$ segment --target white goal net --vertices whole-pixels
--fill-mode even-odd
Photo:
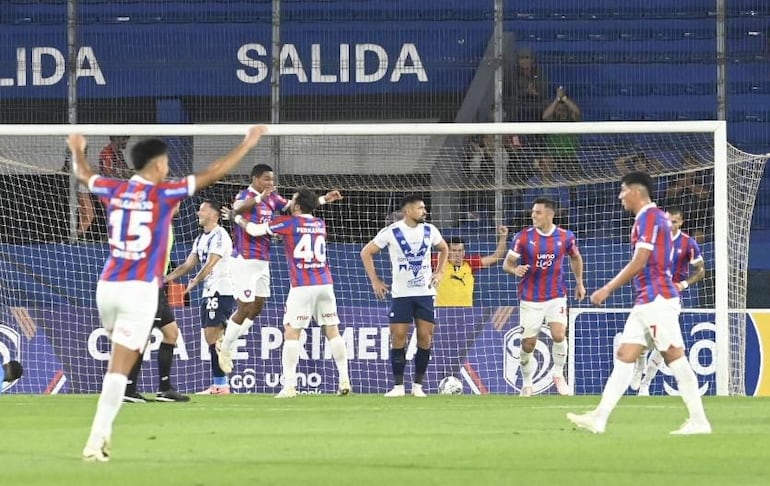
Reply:
[[[199,231],[195,211],[204,197],[227,205],[248,182],[252,165],[265,162],[275,168],[279,193],[289,197],[300,185],[322,192],[339,188],[345,198],[317,211],[328,222],[328,249],[355,392],[380,393],[390,386],[388,303],[375,299],[358,256],[361,247],[382,228],[399,217],[399,199],[408,194],[421,194],[445,239],[463,239],[467,255],[493,256],[498,246],[498,225],[508,226],[507,246],[513,234],[532,223],[528,215],[535,197],[546,196],[558,202],[556,223],[575,232],[585,263],[585,282],[589,293],[613,276],[630,258],[628,238],[633,216],[624,212],[617,197],[621,175],[634,169],[652,173],[657,184],[656,202],[664,208],[681,208],[685,221],[683,229],[697,240],[706,263],[706,278],[685,292],[682,325],[686,341],[703,371],[699,376],[708,393],[743,394],[746,278],[750,221],[765,158],[742,153],[726,144],[724,122],[488,124],[273,125],[258,147],[228,178],[185,202],[174,222],[176,238],[171,261],[182,263]],[[22,359],[27,374],[10,391],[33,393],[97,393],[108,357],[109,342],[99,325],[94,298],[96,283],[107,252],[104,213],[96,199],[78,191],[65,169],[65,136],[72,126],[0,126],[0,195],[3,205],[0,239],[0,357]],[[472,307],[439,307],[432,359],[426,379],[427,390],[435,391],[441,378],[452,374],[462,379],[466,393],[516,393],[521,384],[518,369],[518,305],[515,279],[502,272],[500,263],[475,271]],[[633,302],[629,285],[614,294],[602,310],[572,300],[568,380],[576,393],[599,393],[612,367],[613,340]],[[161,135],[169,143],[172,175],[181,176],[202,168],[235,145],[246,128],[236,125],[158,125],[98,126],[77,126],[89,139],[89,162],[95,167],[111,136],[129,135],[126,157],[136,139]],[[272,296],[249,334],[240,340],[230,384],[235,392],[273,392],[279,386],[282,306],[289,287],[288,272],[280,245],[274,245],[271,258]],[[207,346],[202,345],[198,291],[185,300],[171,291],[181,335],[176,349],[173,381],[182,392],[195,392],[207,388],[210,378]],[[334,365],[319,329],[310,328],[299,368],[299,390],[310,393],[331,392],[336,382]],[[537,393],[551,393],[549,341],[545,329],[538,349]],[[139,389],[150,392],[158,385],[155,358],[158,336],[146,354]],[[385,258],[377,259],[379,274],[389,279]],[[671,380],[664,373],[656,387],[664,393]]]

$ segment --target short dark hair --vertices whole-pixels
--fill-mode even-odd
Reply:
[[[465,245],[465,241],[461,237],[453,236],[454,237],[450,237],[448,242],[446,242],[450,245],[456,244],[460,244]]]
[[[222,207],[220,203],[212,199],[205,199],[201,202],[207,204],[219,214],[221,207]]]
[[[413,195],[408,195],[403,198],[401,202],[401,206],[399,206],[403,209],[406,205],[424,201],[423,197],[419,195],[415,194],[411,194]]]
[[[131,150],[131,160],[136,171],[140,171],[144,169],[151,160],[157,157],[164,155],[168,153],[168,148],[166,144],[163,140],[156,138],[151,138],[142,140],[133,146]]]
[[[545,206],[547,208],[555,212],[557,207],[557,203],[553,200],[549,198],[545,197],[538,197],[533,203],[533,205],[537,204],[541,204]]]
[[[646,173],[642,172],[632,172],[625,175],[620,181],[627,186],[633,185],[634,184],[643,186],[646,190],[651,199],[654,195],[654,189],[655,185],[654,181],[650,175]]]
[[[6,371],[4,380],[9,382],[19,379],[23,374],[23,366],[17,361],[13,360],[3,365]]]
[[[318,197],[316,193],[309,189],[305,187],[298,189],[294,204],[298,206],[303,213],[311,214],[317,207],[318,205]]]
[[[261,163],[255,165],[252,169],[250,174],[251,178],[259,177],[266,172],[273,172],[273,168],[266,164]]]
[[[671,207],[666,210],[670,215],[674,215],[677,214],[681,216],[684,220],[684,213],[682,209],[678,207]]]

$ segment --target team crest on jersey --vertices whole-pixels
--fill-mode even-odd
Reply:
[[[251,290],[244,290],[244,296],[248,298],[251,296]]]
[[[517,393],[521,391],[522,383],[519,363],[523,330],[522,326],[517,326],[506,333],[503,340],[504,346],[504,379]],[[551,336],[550,329],[543,325],[540,336],[545,335],[545,340],[538,339],[532,358],[536,361],[537,367],[533,379],[533,394],[539,394],[548,390],[553,384],[551,372],[552,362],[550,351]]]
[[[4,325],[0,325],[0,364],[13,360],[24,362],[21,358],[21,337],[19,333],[13,329]],[[2,391],[10,389],[17,381],[0,383],[0,387],[2,387]]]

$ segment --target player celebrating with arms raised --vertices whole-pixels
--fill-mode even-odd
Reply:
[[[677,381],[678,389],[689,412],[689,419],[672,435],[711,434],[711,427],[705,415],[696,377],[685,355],[684,344],[679,324],[680,303],[678,290],[671,277],[673,243],[670,223],[665,214],[650,201],[654,186],[652,178],[646,173],[632,172],[622,178],[619,196],[624,208],[635,215],[635,221],[631,233],[632,259],[611,281],[591,295],[591,302],[599,306],[618,288],[633,280],[638,296],[625,324],[611,374],[606,383],[599,406],[593,411],[581,415],[568,413],[567,417],[573,423],[594,433],[603,433],[609,416],[628,387],[633,377],[635,361],[648,345],[652,344],[661,354]]]
[[[412,393],[414,397],[425,397],[422,382],[429,363],[435,321],[434,302],[436,293],[435,286],[440,279],[448,258],[448,247],[435,225],[425,223],[427,212],[422,198],[416,194],[402,199],[403,219],[383,229],[360,252],[363,264],[377,298],[383,299],[390,288],[378,277],[374,264],[373,256],[387,247],[390,255],[392,274],[392,305],[390,314],[391,352],[391,366],[395,384],[385,397],[401,397],[405,395],[404,376],[406,357],[407,333],[413,319],[417,330],[417,350],[414,358],[415,369]],[[439,256],[436,271],[431,271],[431,247],[439,248]]]
[[[517,288],[520,301],[520,323],[523,329],[521,342],[520,365],[522,376],[521,396],[530,397],[533,391],[533,379],[536,368],[533,354],[541,327],[544,322],[549,326],[552,338],[552,355],[553,359],[552,378],[559,395],[569,395],[569,389],[563,374],[568,348],[566,339],[567,317],[567,303],[563,264],[564,257],[568,255],[571,268],[576,280],[575,299],[582,300],[586,293],[583,281],[583,261],[572,232],[553,225],[556,203],[552,200],[540,197],[534,201],[531,215],[533,226],[520,232],[514,237],[512,246],[503,264],[503,271],[522,278]]]
[[[122,180],[98,176],[87,163],[84,152],[86,141],[82,134],[69,135],[68,144],[73,155],[73,170],[79,181],[87,186],[106,205],[110,252],[97,285],[96,298],[100,319],[113,344],[108,367],[89,436],[82,453],[85,461],[109,461],[113,422],[120,408],[127,381],[127,377],[146,342],[152,327],[158,300],[158,289],[162,282],[172,216],[177,204],[200,188],[211,185],[233,168],[257,143],[265,131],[265,127],[252,127],[242,142],[226,156],[214,162],[201,172],[177,181],[164,181],[169,171],[167,145],[159,139],[142,140],[132,148],[131,159],[137,173],[128,180]]]
[[[233,231],[233,240],[236,256],[231,265],[237,308],[227,323],[224,338],[218,353],[220,367],[226,373],[230,373],[233,367],[232,356],[236,340],[247,332],[256,317],[261,313],[266,299],[270,297],[270,275],[269,264],[271,239],[269,235],[254,236],[249,234],[237,224]],[[265,164],[257,164],[251,169],[251,184],[237,194],[233,207],[233,215],[241,215],[246,221],[257,224],[268,223],[272,220],[274,213],[290,209],[292,201],[288,201],[275,192],[275,176],[272,168]],[[337,191],[331,191],[317,201],[320,205],[342,199],[342,195]]]
[[[292,398],[296,396],[296,371],[299,360],[301,331],[309,326],[311,318],[322,327],[339,373],[339,395],[348,395],[351,390],[348,369],[346,344],[338,330],[339,320],[331,273],[326,259],[326,226],[323,220],[312,215],[318,204],[318,195],[307,189],[300,189],[293,200],[291,216],[279,216],[269,223],[255,224],[240,216],[234,216],[233,221],[254,237],[277,234],[283,236],[283,243],[290,273],[291,287],[286,300],[284,322],[284,341],[282,350],[283,388],[275,398]]]
[[[681,230],[684,221],[682,209],[676,208],[669,208],[666,214],[671,223],[672,231],[672,239],[674,248],[673,257],[673,269],[672,280],[680,293],[702,280],[705,275],[705,263],[696,240]],[[638,389],[639,396],[649,396],[650,385],[660,367],[664,362],[659,350],[653,349],[648,359],[642,354],[637,362],[634,378],[631,385],[631,389]],[[693,272],[689,271],[689,266],[693,266]]]

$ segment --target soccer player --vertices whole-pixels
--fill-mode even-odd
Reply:
[[[81,134],[73,134],[68,137],[68,144],[73,154],[73,170],[79,181],[85,184],[105,204],[109,223],[109,254],[96,289],[96,299],[100,318],[113,343],[108,367],[89,436],[82,453],[84,460],[106,462],[110,459],[112,429],[113,423],[122,403],[128,375],[137,360],[150,332],[157,307],[158,289],[162,281],[171,221],[174,209],[181,200],[193,194],[196,189],[210,186],[233,168],[258,142],[266,127],[251,127],[242,142],[227,155],[214,162],[201,172],[177,181],[164,181],[168,173],[168,151],[165,143],[157,138],[140,141],[132,148],[131,159],[137,173],[128,180],[122,180],[98,176],[88,164],[84,155],[86,140]]]
[[[563,264],[565,255],[569,257],[570,266],[576,280],[575,299],[582,300],[586,293],[583,281],[583,260],[576,243],[575,235],[570,231],[556,226],[553,221],[557,204],[551,199],[540,197],[534,201],[531,214],[533,226],[523,230],[517,234],[503,264],[503,271],[521,278],[518,287],[518,294],[520,302],[520,324],[523,329],[521,342],[520,365],[522,380],[521,396],[530,397],[533,391],[533,381],[536,365],[533,354],[541,328],[544,322],[549,326],[552,338],[552,355],[553,359],[552,378],[559,395],[569,395],[569,388],[563,375],[568,349],[566,338],[567,318],[567,303]]]
[[[631,234],[632,259],[613,279],[592,294],[590,299],[593,304],[600,305],[618,288],[633,280],[637,295],[634,306],[625,324],[616,355],[612,372],[606,383],[599,406],[593,411],[583,414],[568,413],[567,418],[575,425],[595,433],[604,433],[609,416],[630,384],[633,374],[635,361],[650,343],[660,352],[677,381],[678,389],[689,412],[689,418],[678,430],[672,431],[673,435],[710,434],[711,427],[705,415],[696,377],[685,355],[683,339],[679,325],[680,300],[678,290],[671,277],[673,243],[670,223],[663,212],[651,202],[655,182],[647,173],[631,172],[622,178],[619,196],[624,208],[636,215]]]
[[[497,229],[498,238],[495,252],[489,255],[483,256],[476,254],[466,255],[464,241],[457,237],[450,238],[448,245],[449,250],[448,263],[448,270],[437,284],[436,307],[472,307],[475,282],[474,272],[492,266],[505,256],[507,243],[508,227],[500,224]]]
[[[684,222],[683,211],[679,208],[670,208],[666,214],[671,223],[674,252],[673,257],[673,269],[672,280],[680,293],[702,280],[705,276],[705,263],[696,240],[680,229]],[[663,359],[659,351],[653,349],[648,359],[642,354],[637,362],[634,377],[630,387],[638,392],[638,396],[649,396],[649,390],[650,384],[655,377],[660,367],[663,363]],[[689,271],[689,267],[693,267],[693,271]]]
[[[351,390],[348,368],[346,345],[338,330],[339,320],[331,273],[326,256],[326,226],[323,220],[312,215],[319,202],[318,195],[307,189],[300,189],[292,201],[291,216],[285,215],[277,217],[270,222],[258,224],[248,221],[240,215],[232,215],[233,221],[251,236],[257,237],[277,234],[282,236],[285,253],[290,271],[291,287],[286,300],[284,322],[284,340],[282,351],[283,388],[275,398],[291,398],[296,396],[296,373],[300,352],[299,338],[303,329],[307,329],[312,318],[323,330],[339,373],[338,394],[342,396],[349,394]]]
[[[381,230],[361,251],[360,256],[377,298],[384,299],[390,288],[378,277],[374,264],[374,256],[387,246],[391,262],[392,277],[392,306],[389,314],[391,342],[390,360],[395,386],[386,393],[386,397],[405,397],[404,376],[408,331],[413,320],[417,331],[417,348],[414,358],[414,378],[411,394],[416,397],[427,397],[423,388],[423,379],[429,363],[435,322],[434,303],[437,283],[441,280],[448,256],[448,246],[435,226],[425,222],[427,212],[423,199],[418,194],[404,197],[401,205],[403,218]],[[435,273],[431,268],[431,250],[434,246],[440,251]]]
[[[10,361],[1,365],[0,368],[0,393],[2,393],[3,389],[2,383],[6,382],[11,382],[16,380],[20,378],[23,374],[23,368],[19,361],[14,360]]]
[[[197,213],[199,224],[204,232],[196,238],[191,251],[184,263],[166,276],[166,282],[171,282],[193,270],[200,262],[204,265],[189,282],[185,290],[187,294],[201,282],[203,282],[201,317],[205,338],[210,353],[212,385],[198,394],[209,395],[222,395],[231,393],[226,375],[219,365],[216,343],[223,336],[224,326],[232,312],[234,306],[233,287],[230,266],[233,243],[228,233],[219,223],[221,206],[213,200],[205,200],[201,204]]]
[[[261,312],[266,300],[270,295],[270,280],[269,261],[271,240],[268,235],[254,237],[237,225],[233,229],[233,240],[236,256],[231,265],[237,309],[227,322],[224,338],[218,353],[220,367],[226,373],[230,373],[233,367],[232,356],[236,339],[248,331],[254,320]],[[291,202],[275,193],[275,176],[272,168],[265,164],[257,164],[251,170],[251,184],[237,195],[233,207],[233,216],[242,215],[247,222],[268,223],[272,220],[274,213],[290,209]],[[319,199],[320,204],[332,202],[343,198],[338,191],[331,191]]]

